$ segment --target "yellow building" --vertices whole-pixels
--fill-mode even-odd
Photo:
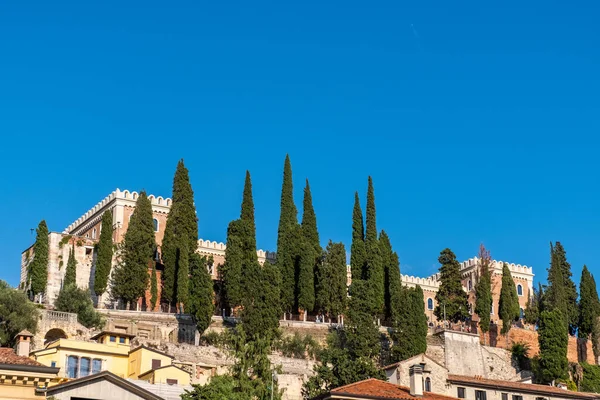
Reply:
[[[59,376],[72,379],[84,377],[104,371],[108,371],[121,378],[140,379],[157,383],[165,383],[183,385],[189,385],[191,380],[190,373],[171,365],[174,357],[143,345],[131,350],[131,339],[135,336],[123,333],[104,331],[90,338],[96,342],[90,342],[67,339],[60,339],[47,343],[44,348],[30,353],[31,358],[45,365],[60,368]]]

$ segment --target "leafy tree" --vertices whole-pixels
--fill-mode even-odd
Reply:
[[[583,267],[580,283],[579,319],[578,328],[578,334],[580,338],[588,338],[590,334],[594,331],[594,326],[596,321],[600,316],[600,303],[594,278],[585,265]]]
[[[565,322],[560,310],[557,309],[552,311],[542,311],[540,318],[540,323],[538,331],[538,338],[540,351],[539,366],[537,375],[537,379],[544,383],[550,383],[558,379],[567,378],[568,361],[567,358],[568,333],[565,327]]]
[[[195,252],[190,258],[190,272],[191,274],[189,288],[189,298],[187,310],[193,317],[196,323],[197,330],[201,334],[209,327],[214,310],[213,297],[213,283],[206,266],[213,264],[212,255],[210,258],[202,257]]]
[[[365,279],[363,272],[366,259],[365,237],[364,228],[363,216],[358,194],[358,192],[355,192],[355,198],[353,212],[352,235],[351,254],[350,265],[351,263],[352,280]]]
[[[64,277],[63,286],[74,285],[76,284],[76,271],[77,265],[74,253],[74,244],[70,250]]]
[[[162,262],[164,266],[162,298],[169,303],[179,302],[180,304],[185,302],[188,291],[186,282],[189,278],[189,257],[197,250],[198,234],[198,223],[194,201],[194,193],[189,178],[189,173],[182,158],[178,163],[173,182],[172,203],[168,216],[161,248],[162,252]]]
[[[335,316],[343,314],[346,310],[347,298],[347,293],[346,252],[343,243],[334,243],[330,240],[327,246],[323,262],[318,264],[317,272],[316,301],[318,310],[323,312],[329,316]]]
[[[569,304],[564,272],[561,263],[561,255],[564,255],[564,251],[560,255],[555,247],[550,243],[551,261],[548,271],[548,287],[545,292],[544,301],[544,309],[550,310],[555,309],[560,310],[563,320],[568,326],[569,314]]]
[[[113,248],[112,234],[113,234],[112,222],[113,218],[111,210],[106,210],[102,216],[101,231],[99,241],[97,247],[97,254],[94,281],[94,292],[99,296],[103,294],[106,290],[112,264]]]
[[[393,250],[390,240],[386,232],[382,230],[379,237],[380,251],[382,259],[382,263],[384,270],[384,315],[387,320],[394,320],[398,316],[394,313],[400,309],[400,299],[402,288],[401,283],[400,268],[398,256]]]
[[[129,222],[129,226],[122,243],[120,262],[115,269],[113,280],[113,292],[116,297],[122,298],[125,302],[129,302],[131,307],[133,307],[133,302],[143,296],[148,286],[149,276],[148,272],[149,264],[152,260],[156,246],[151,202],[148,198],[145,191],[141,191],[136,202],[136,206]]]
[[[296,276],[297,255],[298,247],[297,210],[293,198],[293,188],[291,164],[289,155],[286,155],[284,166],[281,200],[281,207],[279,224],[278,228],[277,251],[277,265],[280,271],[281,280],[281,302],[284,310],[291,311],[296,305]]]
[[[158,285],[157,278],[156,263],[153,263],[152,268],[150,280],[150,290],[151,294],[150,305],[151,303],[150,309],[152,312],[156,308],[158,297]]]
[[[393,343],[391,351],[391,360],[394,362],[401,361],[425,352],[427,348],[427,342],[426,340],[428,331],[427,318],[425,314],[424,303],[424,298],[422,289],[418,285],[414,288],[402,289],[401,296],[402,298],[401,303],[402,305],[398,311],[398,317],[395,323],[391,336]]]
[[[484,334],[490,330],[490,323],[492,306],[493,302],[491,290],[491,272],[490,270],[491,258],[489,250],[486,250],[485,246],[481,243],[479,253],[479,272],[478,281],[476,287],[476,300],[475,311],[479,318],[479,327]]]
[[[600,366],[596,365],[591,365],[587,363],[582,363],[581,365],[583,369],[583,378],[580,390],[584,392],[596,393],[600,393]]]
[[[37,329],[38,317],[39,314],[36,305],[29,300],[26,294],[21,291],[12,288],[4,281],[0,280],[0,345],[6,347],[13,347],[15,344],[15,337],[21,330],[27,330],[35,334]]]
[[[100,328],[104,322],[100,314],[94,309],[89,290],[79,288],[74,284],[72,283],[62,288],[55,302],[55,308],[59,311],[73,313],[77,314],[79,323],[80,323],[88,328]]]
[[[373,185],[372,178],[368,177],[368,184],[366,214],[366,230],[365,237],[366,259],[366,268],[365,275],[373,287],[373,296],[372,300],[375,312],[380,315],[384,312],[384,272],[380,250],[380,245],[378,239],[378,233],[376,225],[376,216],[374,190]]]
[[[467,293],[465,293],[462,286],[460,270],[460,263],[457,261],[456,256],[450,249],[446,248],[440,252],[438,260],[440,264],[441,283],[436,297],[437,305],[434,311],[434,315],[440,320],[444,319],[444,315],[449,321],[456,322],[464,320],[469,317],[468,300]]]
[[[45,220],[42,220],[39,224],[36,233],[36,241],[33,248],[34,252],[34,256],[28,271],[28,281],[30,284],[30,290],[33,296],[40,294],[45,292],[47,283],[49,250],[48,238],[49,232]]]
[[[520,310],[515,284],[511,274],[507,263],[504,263],[503,268],[502,284],[499,302],[499,315],[502,322],[502,326],[501,333],[506,335],[509,331],[513,322],[519,318]]]

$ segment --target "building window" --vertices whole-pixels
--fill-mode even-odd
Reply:
[[[457,397],[462,399],[466,398],[466,389],[463,387],[458,387],[457,390]]]
[[[433,391],[431,389],[431,380],[428,376],[425,380],[425,391],[429,392]]]
[[[157,369],[161,367],[161,360],[159,359],[152,359],[152,370]]]
[[[428,298],[427,302],[427,306],[428,310],[433,310],[434,306],[433,308],[433,300],[430,298]]]
[[[110,336],[109,340],[111,341],[109,342],[116,342],[116,337],[114,336]]]
[[[468,289],[470,292],[473,288],[472,284],[472,280],[468,280]]]
[[[102,360],[98,359],[93,359],[92,362],[92,374],[95,374],[101,372],[102,368]]]
[[[119,343],[124,344],[125,344],[126,340],[125,341],[125,337],[119,337]]]
[[[96,239],[97,232],[96,228],[93,228],[92,233],[92,239]]]
[[[493,315],[494,313],[494,306],[492,303],[491,308],[490,314]]]
[[[70,378],[78,378],[79,361],[78,357],[74,356],[68,356],[67,361],[67,377]]]
[[[508,400],[508,393],[501,393],[501,400]]]
[[[517,287],[517,292],[518,296],[523,296],[523,288],[521,284],[518,284]]]
[[[512,395],[512,400],[523,400],[523,396],[519,395]]]
[[[56,361],[51,361],[51,367],[54,368],[56,367]]]
[[[476,390],[475,391],[475,400],[486,400],[486,391]]]
[[[520,308],[520,318],[523,319],[524,317],[524,309],[522,308]]]
[[[156,232],[158,232],[159,228],[159,221],[155,218],[154,220],[153,218],[153,224],[155,233]]]
[[[168,385],[176,385],[178,383],[177,379],[167,379],[166,381]]]
[[[80,377],[84,377],[90,375],[91,365],[91,360],[88,358],[82,357],[84,358],[80,358]]]

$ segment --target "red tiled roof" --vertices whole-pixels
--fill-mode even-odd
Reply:
[[[587,398],[596,399],[600,398],[597,394],[590,393],[574,392],[569,391],[556,387],[552,386],[500,380],[487,379],[480,377],[476,377],[457,375],[448,375],[448,382],[459,384],[463,384],[468,386],[491,387],[501,389],[524,392],[534,392],[537,394],[543,394],[557,396],[563,398]]]
[[[366,399],[413,399],[436,400],[456,400],[455,398],[428,392],[424,392],[422,397],[411,396],[409,387],[401,386],[372,378],[330,390],[331,395],[349,395],[358,398],[363,395]]]
[[[40,366],[44,366],[38,362],[27,357],[21,356],[16,355],[12,348],[0,348],[0,364],[19,365]]]

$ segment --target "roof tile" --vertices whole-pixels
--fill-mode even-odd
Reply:
[[[24,356],[17,356],[12,348],[0,348],[0,364],[19,365],[39,366],[43,366],[42,364],[36,361]]]
[[[456,400],[455,398],[428,392],[424,392],[423,397],[412,396],[408,387],[396,385],[391,383],[372,378],[330,390],[331,394],[346,395],[361,395],[373,397],[379,397],[385,399],[415,399],[417,398],[427,400]]]

